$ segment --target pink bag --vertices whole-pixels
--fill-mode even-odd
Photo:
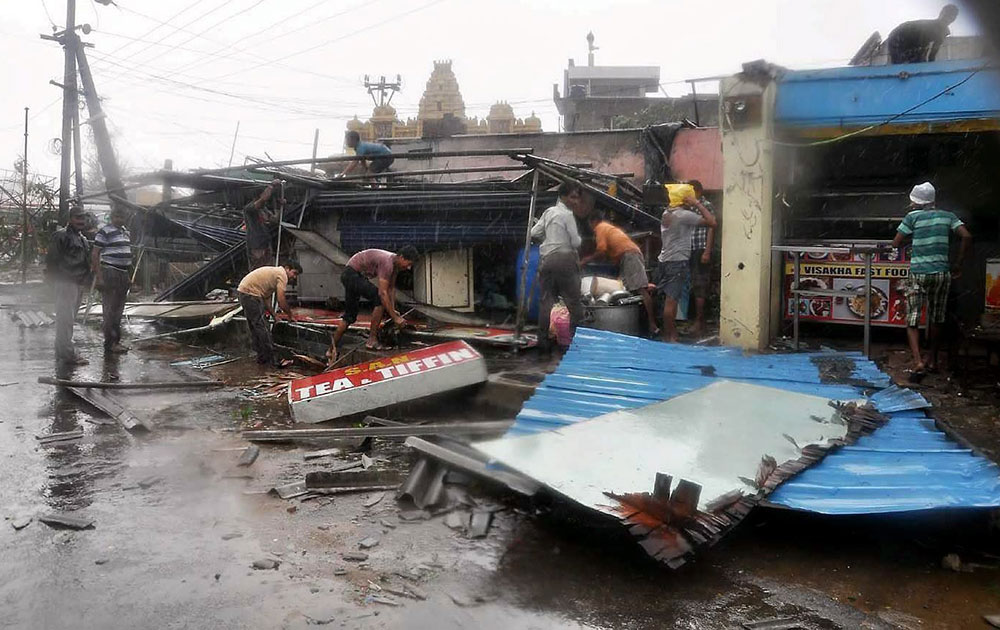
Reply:
[[[557,342],[561,347],[565,348],[569,346],[572,340],[569,311],[565,305],[561,304],[557,304],[551,309],[550,320],[550,328],[549,335],[555,337]]]

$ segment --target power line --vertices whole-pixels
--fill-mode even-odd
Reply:
[[[257,70],[261,67],[272,65],[290,58],[295,57],[346,39],[382,26],[388,23],[439,4],[446,0],[432,0],[432,1],[404,12],[389,17],[379,22],[360,28],[341,36],[288,54],[273,60],[264,60],[256,66],[251,68],[244,68],[228,73],[211,77],[211,81],[217,80],[252,70]]]
[[[168,33],[153,43],[148,44],[144,47],[130,55],[138,63],[137,57],[152,47],[155,43],[159,43],[172,36],[175,32],[181,28],[185,28],[198,21],[203,19],[227,6],[228,0],[223,0],[220,4],[213,8],[200,14],[193,19],[187,22],[181,27],[172,32]],[[197,0],[196,4],[201,2]],[[112,81],[115,77],[111,77]]]
[[[121,9],[131,12],[159,23],[154,27],[137,38],[139,41],[152,34],[163,26],[169,26],[176,29],[169,23],[195,6],[201,3],[201,0],[194,0],[193,2],[174,14],[165,21],[161,21],[144,15],[126,7],[118,5]],[[127,43],[109,52],[109,54],[115,54],[131,45],[131,43]]]

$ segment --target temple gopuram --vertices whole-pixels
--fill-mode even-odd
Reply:
[[[398,118],[395,108],[388,104],[376,106],[369,121],[362,121],[356,116],[347,123],[347,131],[358,131],[363,141],[373,141],[378,139],[429,138],[468,134],[538,133],[542,131],[540,119],[533,114],[523,119],[517,118],[511,105],[502,101],[494,104],[485,118],[467,117],[463,98],[450,60],[435,61],[433,70],[420,100],[417,117],[403,121]]]

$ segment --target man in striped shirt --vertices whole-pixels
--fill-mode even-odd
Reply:
[[[945,322],[948,293],[952,279],[959,279],[961,266],[972,240],[971,234],[955,214],[935,207],[935,189],[931,183],[927,182],[914,186],[910,194],[912,211],[907,214],[899,226],[892,245],[899,249],[907,238],[912,238],[912,246],[907,295],[907,335],[914,362],[913,374],[922,374],[925,370],[936,371],[940,336],[940,325]],[[920,352],[919,325],[922,307],[926,304],[930,353],[929,359],[925,362]],[[955,265],[950,267],[950,236],[953,231],[962,239]]]
[[[132,262],[132,257],[130,237],[126,227],[127,219],[126,211],[120,206],[115,206],[110,214],[111,222],[103,226],[96,234],[92,256],[92,266],[97,286],[101,292],[102,302],[104,345],[105,352],[116,353],[126,353],[128,348],[121,343],[121,320],[130,284],[129,270]]]

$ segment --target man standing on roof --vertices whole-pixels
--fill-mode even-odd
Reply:
[[[906,238],[912,238],[912,246],[907,295],[907,335],[914,362],[913,373],[917,375],[936,370],[941,324],[945,322],[947,301],[951,281],[960,277],[961,267],[972,241],[972,235],[954,213],[934,207],[936,192],[931,183],[927,182],[912,187],[910,197],[912,210],[904,218],[891,245],[896,248],[902,247]],[[925,304],[929,326],[930,358],[925,362],[921,355],[919,327],[922,309]],[[953,266],[949,265],[951,232],[955,232],[961,239],[958,256]]]
[[[650,336],[656,336],[659,332],[656,322],[648,277],[641,249],[623,230],[604,220],[600,212],[593,212],[589,218],[590,225],[595,235],[596,248],[592,254],[581,259],[581,266],[598,258],[606,259],[619,267],[619,275],[626,289],[631,292],[639,292],[646,310]]]
[[[57,362],[68,365],[84,365],[90,362],[78,355],[73,345],[73,328],[75,319],[79,310],[83,287],[87,286],[91,279],[90,244],[82,233],[86,226],[86,213],[77,201],[72,203],[69,221],[65,227],[58,230],[52,236],[46,256],[46,278],[55,293],[56,327],[55,347]]]
[[[274,264],[272,228],[278,221],[278,216],[265,206],[281,183],[280,179],[274,179],[255,200],[249,203],[243,208],[249,264],[251,270]]]
[[[556,204],[546,210],[532,228],[530,233],[532,239],[543,239],[540,248],[539,275],[540,297],[538,327],[538,348],[543,355],[551,352],[551,343],[549,339],[550,317],[551,311],[557,299],[561,297],[569,312],[572,333],[583,319],[583,307],[581,301],[580,263],[578,253],[581,242],[575,215],[588,216],[593,213],[595,199],[592,194],[577,182],[564,182],[558,189],[558,199]]]
[[[286,286],[290,283],[294,284],[297,277],[303,270],[297,262],[290,261],[280,266],[263,266],[249,272],[240,282],[237,295],[250,331],[253,347],[256,352],[258,364],[280,367],[287,367],[292,361],[276,361],[271,334],[265,315],[271,311],[271,297],[276,294],[278,307],[288,315],[290,321],[295,321],[295,317],[287,303],[285,293]]]
[[[132,254],[129,233],[126,227],[127,213],[123,207],[116,205],[111,212],[111,221],[99,230],[95,237],[91,264],[96,280],[95,286],[101,291],[102,301],[104,348],[106,353],[126,353],[129,349],[121,343],[121,320],[130,285],[129,271],[132,261]]]
[[[364,298],[375,305],[372,314],[366,347],[370,350],[385,349],[378,343],[378,333],[382,326],[382,318],[386,313],[397,326],[405,325],[405,320],[399,315],[395,306],[395,285],[398,272],[410,269],[417,260],[419,254],[413,245],[405,245],[396,253],[378,249],[369,249],[358,252],[351,257],[343,271],[340,278],[345,290],[345,310],[332,339],[332,343],[328,356],[331,363],[336,361],[338,349],[342,338],[349,326],[357,320],[360,299]],[[373,283],[368,279],[375,279],[377,286]]]
[[[699,226],[717,227],[717,222],[713,214],[694,195],[684,199],[684,205],[665,209],[661,221],[661,232],[662,248],[658,258],[659,264],[659,278],[658,289],[664,294],[663,329],[663,341],[674,342],[678,341],[676,322],[678,303],[685,287],[689,283],[691,271],[690,263],[692,231]]]
[[[714,246],[716,228],[705,225],[697,225],[692,232],[690,260],[691,276],[691,292],[693,296],[695,305],[695,332],[699,337],[705,334],[705,306],[711,283],[711,258]],[[699,180],[691,180],[687,182],[692,186],[699,201],[714,217],[714,209],[712,205],[704,196],[703,186]]]
[[[360,169],[361,173],[372,174],[378,174],[386,171],[395,159],[391,155],[391,150],[384,144],[372,142],[361,142],[359,132],[351,130],[346,133],[346,145],[355,151],[356,155],[366,159],[353,161],[344,169],[342,175],[347,176]]]
[[[959,12],[955,4],[947,4],[940,12],[937,19],[914,20],[902,23],[893,30],[886,39],[891,64],[916,63],[934,61],[941,45],[950,32],[949,25],[955,21]]]

